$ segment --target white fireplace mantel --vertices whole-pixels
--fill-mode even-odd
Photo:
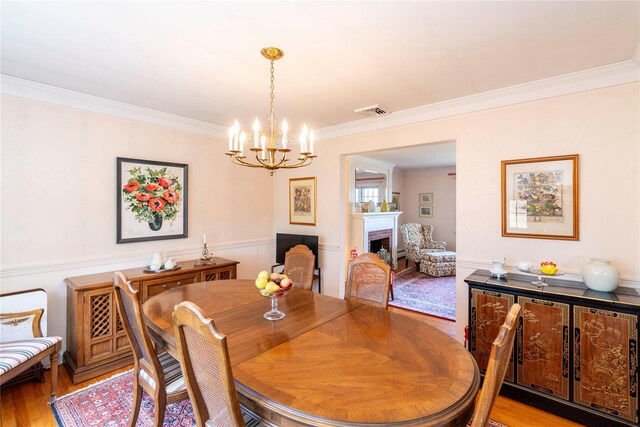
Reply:
[[[350,247],[356,245],[361,253],[369,252],[369,232],[390,229],[392,230],[391,253],[394,268],[397,268],[398,221],[398,217],[402,212],[397,211],[395,212],[350,213]]]

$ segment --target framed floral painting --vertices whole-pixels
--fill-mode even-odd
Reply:
[[[307,178],[293,178],[289,180],[289,218],[290,224],[311,225],[316,225],[316,177],[309,177]]]
[[[188,206],[188,165],[184,164],[125,158],[117,157],[117,243],[127,243],[157,240],[184,238],[188,236],[187,210]]]
[[[502,207],[502,236],[515,237],[566,240],[579,240],[578,154],[501,161]]]

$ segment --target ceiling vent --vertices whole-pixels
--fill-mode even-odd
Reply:
[[[375,116],[379,116],[387,114],[387,111],[386,111],[377,104],[373,105],[372,105],[355,109],[354,112],[368,117]]]

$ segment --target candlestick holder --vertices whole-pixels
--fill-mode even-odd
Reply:
[[[212,254],[208,251],[207,244],[205,243],[203,244],[202,257],[193,265],[195,266],[210,265],[215,265],[216,263],[213,258],[214,258],[213,254]]]

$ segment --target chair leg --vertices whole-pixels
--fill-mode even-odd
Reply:
[[[166,405],[166,396],[161,396],[155,401],[156,411],[154,418],[154,427],[162,427],[163,425],[165,413]]]
[[[50,366],[51,376],[51,393],[50,402],[53,403],[56,399],[58,372],[59,352],[54,352],[50,357],[50,362],[51,368]]]
[[[129,427],[135,427],[138,418],[142,400],[143,394],[143,389],[139,384],[136,370],[134,370],[134,391],[133,400],[132,411],[129,422]]]
[[[393,302],[394,298],[393,287],[393,283],[390,283],[390,293],[391,299]]]

